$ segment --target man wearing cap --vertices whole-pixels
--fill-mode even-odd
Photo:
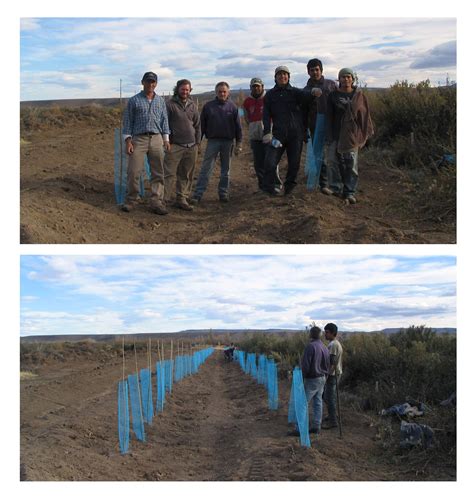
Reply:
[[[374,134],[367,96],[356,87],[354,71],[349,68],[343,68],[338,73],[339,88],[329,94],[327,102],[327,138],[329,146],[328,157],[331,171],[339,173],[340,179],[338,183],[343,197],[348,204],[355,204],[357,201],[355,197],[358,181],[358,151],[365,145],[368,138]]]
[[[275,70],[275,86],[267,92],[264,98],[263,121],[264,131],[263,142],[269,145],[265,159],[263,190],[271,195],[278,195],[275,183],[277,167],[282,155],[286,151],[288,162],[288,168],[284,186],[284,195],[289,195],[296,185],[296,180],[299,168],[303,144],[306,132],[304,117],[312,97],[320,94],[320,89],[312,89],[308,91],[294,87],[289,83],[290,77],[290,72],[287,66],[278,66]]]
[[[151,207],[154,212],[160,215],[168,214],[164,201],[164,150],[169,150],[169,129],[167,113],[164,99],[154,92],[159,78],[154,72],[149,71],[144,74],[142,80],[143,90],[129,99],[124,115],[123,134],[126,145],[126,151],[129,156],[127,179],[127,198],[121,210],[128,212],[132,210],[139,198],[140,176],[144,168],[145,154],[148,158],[151,174],[150,184],[151,190]]]
[[[188,202],[194,173],[201,136],[200,117],[197,106],[190,96],[191,90],[191,82],[186,79],[182,79],[177,82],[173,95],[166,104],[171,133],[170,138],[170,148],[165,155],[164,173],[165,185],[165,199],[170,202],[176,193],[175,206],[183,210],[192,211],[192,207]]]
[[[221,169],[218,187],[218,195],[221,202],[229,202],[229,176],[232,154],[239,155],[242,150],[242,131],[237,107],[230,99],[230,85],[226,82],[219,82],[215,87],[216,98],[206,103],[201,111],[201,134],[208,139],[203,161],[191,201],[192,204],[198,204],[207,188],[218,154],[220,157]]]
[[[327,99],[330,92],[336,90],[336,85],[333,80],[327,79],[323,76],[323,65],[320,59],[315,58],[308,60],[307,67],[307,71],[309,78],[304,89],[309,90],[313,88],[317,88],[321,89],[322,94],[311,102],[307,116],[308,124],[312,141],[314,141],[314,136],[316,127],[316,123],[318,114],[325,115],[327,107]],[[324,149],[323,152],[319,182],[321,192],[327,195],[334,194],[330,186],[332,185],[332,177],[328,176],[327,166],[325,160]]]
[[[251,79],[250,84],[250,88],[251,94],[243,101],[244,118],[249,127],[249,135],[250,143],[253,154],[254,167],[257,178],[259,190],[263,189],[264,165],[266,150],[269,145],[262,142],[263,136],[263,121],[262,123],[265,91],[263,81],[256,77]],[[278,175],[278,168],[276,172],[277,179],[275,180],[277,189],[281,189],[281,181]]]

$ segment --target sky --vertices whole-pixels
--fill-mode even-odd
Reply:
[[[456,259],[451,256],[393,256],[235,255],[155,256],[125,255],[121,256],[27,255],[21,256],[21,335],[94,334],[125,334],[155,332],[175,332],[188,329],[268,329],[279,328],[304,329],[313,321],[322,327],[329,321],[336,322],[341,330],[374,330],[422,325],[430,327],[456,327]]]
[[[157,72],[159,80],[157,92],[168,94],[180,78],[190,78],[195,93],[213,90],[216,83],[223,80],[228,82],[233,89],[248,88],[250,79],[257,76],[263,79],[267,88],[273,87],[275,66],[284,64],[290,68],[291,83],[299,87],[304,86],[308,78],[306,64],[309,59],[316,57],[322,61],[325,77],[335,79],[340,68],[350,67],[357,73],[360,84],[372,87],[387,87],[398,81],[418,82],[429,79],[433,85],[445,84],[447,78],[456,82],[456,17],[266,17],[230,17],[225,17],[26,17],[20,17],[20,100],[103,98],[119,97],[122,80],[122,95],[127,98],[141,90],[140,81],[145,71]]]

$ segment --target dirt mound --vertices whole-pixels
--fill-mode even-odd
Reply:
[[[307,191],[305,186],[303,160],[297,187],[289,197],[268,198],[258,192],[250,148],[245,139],[243,155],[232,159],[230,203],[224,205],[218,202],[216,171],[200,205],[191,214],[172,207],[170,214],[164,217],[152,214],[145,203],[130,214],[122,213],[115,204],[113,173],[113,127],[79,122],[72,127],[63,128],[44,127],[40,130],[23,131],[21,151],[21,219],[20,238],[22,243],[219,243],[279,243],[294,244],[317,243],[455,243],[456,228],[452,218],[434,218],[418,203],[419,190],[403,171],[380,164],[380,154],[369,149],[361,153],[359,203],[353,206],[344,205],[341,199]],[[281,170],[284,177],[286,160],[284,156]]]

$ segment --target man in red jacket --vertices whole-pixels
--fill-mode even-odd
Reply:
[[[265,157],[268,145],[263,142],[263,112],[265,91],[263,82],[259,77],[251,78],[250,85],[251,94],[243,101],[244,118],[249,127],[249,135],[250,143],[253,154],[254,167],[258,183],[258,187],[261,191],[263,187],[264,167]],[[281,181],[279,177],[277,167],[275,185],[275,189],[281,189]]]

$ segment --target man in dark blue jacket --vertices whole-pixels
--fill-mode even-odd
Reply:
[[[278,191],[275,186],[276,172],[278,164],[284,152],[286,151],[288,160],[288,168],[283,190],[286,196],[294,189],[299,168],[303,144],[306,136],[305,117],[309,105],[313,97],[321,94],[320,88],[307,91],[290,86],[290,70],[285,66],[278,66],[275,70],[275,86],[266,93],[264,100],[263,120],[264,130],[263,142],[270,145],[266,154],[263,184],[263,190],[271,195],[277,195]]]
[[[205,104],[201,113],[201,128],[202,136],[208,139],[203,161],[191,202],[193,204],[198,204],[206,190],[213,171],[216,158],[220,155],[221,166],[220,179],[218,187],[218,194],[221,202],[229,202],[229,175],[232,154],[238,155],[242,150],[242,130],[237,106],[229,99],[230,93],[230,86],[225,82],[220,82],[215,86],[216,98]],[[234,138],[236,143],[234,148]]]

